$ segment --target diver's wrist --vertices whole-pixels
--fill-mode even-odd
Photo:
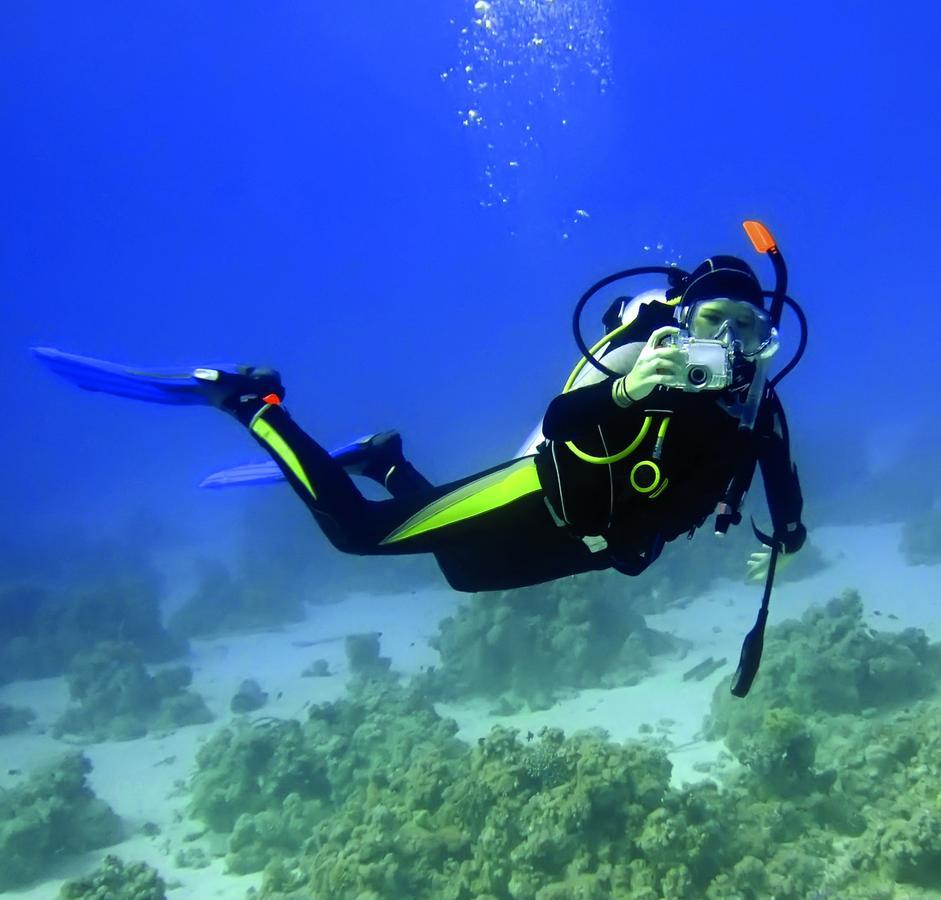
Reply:
[[[614,381],[612,385],[612,398],[616,405],[622,408],[627,408],[637,401],[628,394],[626,383],[626,376],[622,376]]]

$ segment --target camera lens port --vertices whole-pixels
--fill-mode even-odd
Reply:
[[[687,377],[690,384],[694,386],[700,386],[706,383],[708,379],[708,372],[703,366],[690,366],[687,372]]]

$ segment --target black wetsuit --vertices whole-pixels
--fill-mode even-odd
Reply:
[[[638,574],[655,560],[664,544],[701,526],[721,502],[734,477],[741,472],[748,482],[756,461],[760,464],[776,535],[787,535],[787,551],[796,552],[806,535],[801,524],[802,500],[796,470],[791,463],[783,412],[775,397],[763,404],[754,433],[740,430],[738,421],[717,402],[714,394],[658,389],[642,402],[622,410],[611,400],[611,378],[557,397],[548,408],[542,428],[548,442],[541,447],[536,461],[548,499],[560,518],[575,534],[603,536],[607,564],[627,574]],[[610,465],[587,464],[569,449],[567,442],[594,456],[610,456],[634,441],[648,416],[653,424],[635,452]],[[657,423],[668,422],[657,454]]]
[[[590,550],[576,535],[557,526],[538,481],[533,457],[514,459],[474,475],[434,487],[409,465],[409,474],[395,473],[386,481],[393,498],[373,501],[362,496],[346,471],[279,406],[265,406],[251,427],[256,438],[278,463],[290,484],[309,508],[328,540],[340,551],[362,555],[394,555],[432,552],[450,585],[457,590],[470,591],[505,589],[538,583],[581,572],[609,567],[610,563]],[[485,497],[496,483],[498,495],[482,503],[478,512],[457,518],[448,515],[461,497],[474,513],[475,497]],[[443,521],[434,520],[426,530],[408,530],[408,523],[426,518],[437,502]],[[520,475],[526,477],[523,486],[512,486]],[[510,489],[499,491],[501,483],[511,483]],[[394,536],[406,526],[404,537]]]
[[[375,501],[364,498],[342,467],[276,404],[247,411],[243,419],[259,442],[271,453],[332,544],[343,552],[364,555],[433,553],[452,588],[464,591],[505,589],[544,582],[572,574],[613,567],[627,574],[637,574],[657,558],[664,543],[701,525],[723,497],[732,477],[761,463],[776,535],[788,535],[786,549],[793,553],[803,541],[800,488],[790,459],[783,415],[775,399],[763,403],[755,433],[739,431],[737,420],[719,406],[714,395],[658,389],[645,401],[623,410],[613,402],[610,379],[555,397],[544,419],[545,440],[534,455],[514,460],[449,484],[433,486],[405,462],[386,481],[393,498]],[[567,440],[593,456],[611,455],[634,441],[648,415],[653,425],[634,453],[612,465],[583,462],[565,445]],[[657,448],[658,426],[666,417],[670,421]],[[653,471],[657,470],[656,490],[651,489]]]

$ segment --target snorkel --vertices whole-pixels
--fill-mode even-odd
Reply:
[[[743,226],[757,252],[767,252],[772,260],[775,272],[776,280],[769,316],[771,320],[775,343],[774,349],[769,352],[761,352],[755,359],[755,371],[745,401],[739,415],[739,430],[753,430],[760,405],[766,391],[768,367],[770,359],[777,347],[776,337],[787,281],[787,270],[783,259],[769,231],[758,221],[746,221]]]
[[[767,228],[759,222],[750,220],[742,224],[757,253],[768,253],[774,268],[776,281],[774,290],[771,292],[772,300],[769,316],[775,337],[773,349],[758,354],[755,360],[755,371],[746,397],[738,416],[740,430],[753,430],[761,402],[765,396],[768,368],[770,360],[777,348],[776,338],[787,285],[787,270],[783,258]]]

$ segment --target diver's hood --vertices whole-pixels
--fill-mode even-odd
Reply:
[[[707,259],[689,275],[682,290],[681,305],[687,307],[702,300],[721,298],[744,301],[764,309],[764,293],[757,277],[749,265],[737,257],[726,255],[717,255]]]

